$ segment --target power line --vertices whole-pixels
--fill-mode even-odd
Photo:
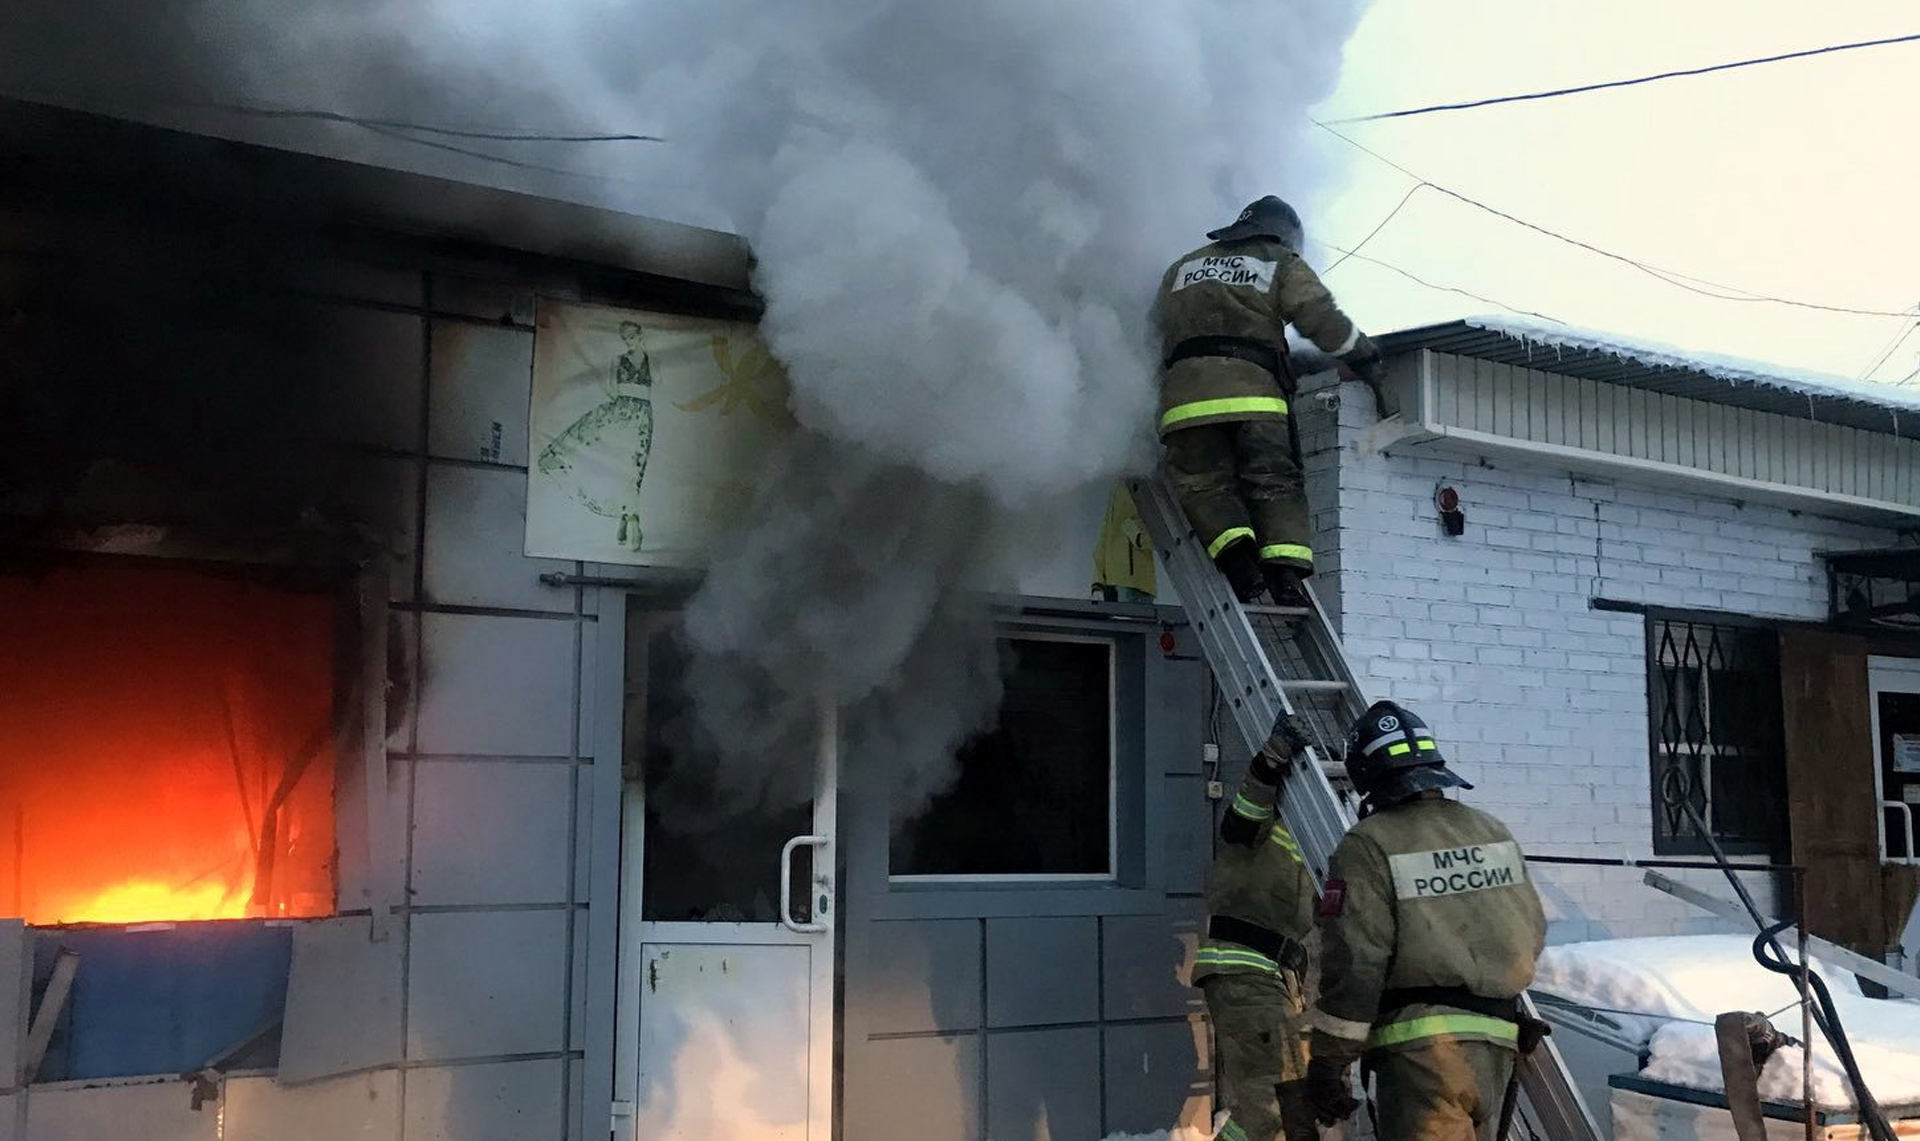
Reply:
[[[1863,371],[1857,375],[1856,379],[1865,380],[1876,371],[1893,355],[1920,326],[1920,320],[1903,322],[1904,329],[1898,330],[1883,349]]]
[[[1852,315],[1901,317],[1909,315],[1908,311],[1890,311],[1831,305],[1776,297],[1714,282],[1650,264],[1600,247],[1514,215],[1430,180],[1319,120],[1313,120],[1316,126],[1377,160],[1449,197],[1524,228],[1628,266],[1677,288],[1700,295],[1726,301],[1771,303],[1818,311]]]
[[[531,162],[472,148],[415,136],[402,130],[366,122],[352,124],[374,134],[400,141],[520,169],[582,179],[635,185],[632,179],[583,171]]]
[[[1438,112],[1464,110],[1516,102],[1546,99],[1607,89],[1620,88],[1753,66],[1859,49],[1920,41],[1920,33],[1842,44],[1693,68],[1669,71],[1626,79],[1527,93],[1378,113],[1334,120],[1339,125],[1408,117]]]
[[[1324,274],[1330,274],[1349,258],[1367,245],[1405,206],[1418,191],[1429,184],[1423,181],[1413,186],[1400,201],[1364,238],[1326,270]]]
[[[1317,243],[1344,255],[1342,259],[1352,258],[1375,265],[1395,273],[1429,289],[1461,295],[1497,308],[1563,325],[1569,324],[1562,320],[1540,312],[1519,308],[1462,288],[1431,282],[1397,266],[1358,252],[1340,247],[1314,238]]]

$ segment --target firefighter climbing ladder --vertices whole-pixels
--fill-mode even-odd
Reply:
[[[1190,624],[1250,756],[1263,745],[1282,709],[1293,714],[1316,741],[1311,763],[1291,767],[1280,800],[1286,824],[1298,840],[1317,884],[1323,880],[1332,851],[1354,820],[1353,810],[1328,779],[1342,750],[1346,729],[1369,705],[1351,671],[1336,635],[1311,590],[1305,608],[1249,607],[1241,605],[1194,535],[1164,478],[1132,480],[1129,489],[1189,617]],[[1598,1128],[1550,1037],[1522,1063],[1523,1113],[1539,1135],[1552,1141],[1601,1141]],[[1535,1013],[1530,998],[1522,998],[1528,1015]]]

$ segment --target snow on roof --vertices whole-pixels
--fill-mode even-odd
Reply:
[[[1462,319],[1464,325],[1549,349],[1564,349],[1603,354],[1656,369],[1682,370],[1706,375],[1733,385],[1747,384],[1806,394],[1859,401],[1887,408],[1920,412],[1920,390],[1856,380],[1721,355],[1687,350],[1664,344],[1514,316],[1473,316]]]
[[[1786,977],[1766,971],[1752,959],[1750,938],[1743,936],[1694,936],[1605,940],[1549,947],[1541,957],[1535,988],[1602,1013],[1631,1041],[1649,1040],[1651,1057],[1642,1077],[1709,1092],[1724,1090],[1712,1021],[1717,1013],[1736,1010],[1774,1012],[1774,1026],[1797,1039],[1802,1032],[1796,989]],[[1846,970],[1816,961],[1815,968],[1827,982],[1870,1090],[1885,1105],[1920,1102],[1920,1004],[1910,1000],[1866,998]],[[1801,1049],[1787,1046],[1770,1057],[1761,1075],[1760,1092],[1766,1100],[1797,1104],[1801,1099]],[[1854,1104],[1844,1072],[1822,1038],[1814,1047],[1815,1102],[1828,1108]]]

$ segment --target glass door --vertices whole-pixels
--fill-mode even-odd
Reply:
[[[829,1141],[831,1120],[835,730],[831,711],[824,711],[813,754],[780,760],[809,769],[811,796],[798,803],[761,805],[759,789],[730,789],[708,780],[712,756],[693,729],[677,616],[634,607],[627,622],[620,1012],[616,1056],[615,1126],[619,1137],[660,1141],[708,1141],[716,1136],[752,1141]]]

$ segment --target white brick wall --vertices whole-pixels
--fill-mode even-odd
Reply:
[[[1652,812],[1648,759],[1644,619],[1590,609],[1592,598],[1761,616],[1817,620],[1827,612],[1825,576],[1815,550],[1892,544],[1893,532],[1776,508],[1747,506],[1650,488],[1611,485],[1544,469],[1481,465],[1416,455],[1388,456],[1363,450],[1359,438],[1374,416],[1364,388],[1344,384],[1337,416],[1310,405],[1302,427],[1321,557],[1321,597],[1335,608],[1353,664],[1372,696],[1402,701],[1431,723],[1457,768],[1479,785],[1467,798],[1505,819],[1531,853],[1651,857]],[[1719,929],[1710,917],[1644,886],[1634,869],[1553,869],[1541,875],[1557,941]],[[1442,483],[1459,489],[1468,525],[1462,538],[1444,537],[1431,499]],[[1716,874],[1687,876],[1722,895],[1732,894]],[[1764,904],[1781,898],[1768,884],[1755,884]]]

